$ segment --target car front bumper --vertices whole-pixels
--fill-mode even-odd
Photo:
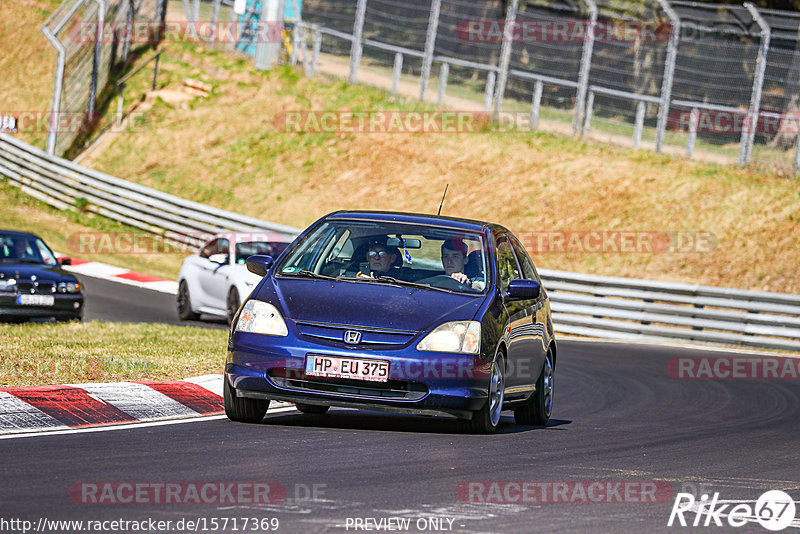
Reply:
[[[451,416],[468,419],[487,402],[490,364],[479,356],[418,351],[412,346],[387,350],[328,346],[309,342],[294,337],[276,337],[236,332],[226,360],[225,373],[238,396],[317,405],[345,407],[424,415]],[[369,382],[358,380],[336,379],[305,376],[306,357],[311,354],[347,358],[387,360],[390,364],[388,382]]]
[[[52,306],[30,305],[22,305],[17,303],[17,294],[11,293],[4,293],[0,295],[0,319],[8,319],[19,318],[23,319],[40,318],[73,319],[82,318],[84,309],[84,298],[82,294],[54,294],[54,303]]]

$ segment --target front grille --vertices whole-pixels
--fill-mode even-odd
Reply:
[[[415,400],[421,399],[428,393],[428,389],[425,385],[416,382],[400,380],[391,380],[381,383],[345,379],[306,377],[302,371],[295,369],[276,368],[269,371],[268,377],[275,385],[289,389],[318,392],[377,399],[392,399]]]
[[[370,328],[347,325],[341,325],[307,322],[297,322],[296,326],[302,336],[316,340],[322,340],[347,345],[344,341],[344,335],[346,331],[359,331],[362,337],[357,345],[369,347],[399,347],[405,345],[413,338],[416,333],[407,331]]]
[[[39,281],[35,282],[23,280],[18,280],[16,285],[18,293],[31,294],[50,294],[55,293],[56,287],[56,283],[52,281]]]

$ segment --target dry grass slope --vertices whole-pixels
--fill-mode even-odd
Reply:
[[[377,90],[300,78],[296,72],[281,69],[264,75],[252,71],[246,63],[191,47],[173,48],[164,63],[167,84],[174,84],[186,73],[215,85],[212,96],[180,107],[159,102],[149,113],[145,132],[122,136],[94,162],[102,170],[150,186],[252,216],[303,227],[325,213],[339,209],[381,209],[435,213],[445,183],[450,183],[444,214],[502,222],[519,234],[544,231],[699,231],[713,233],[718,242],[711,252],[673,253],[544,253],[534,258],[541,267],[592,273],[800,293],[800,191],[796,182],[749,170],[712,165],[587,143],[543,133],[426,134],[297,134],[280,132],[273,119],[286,110],[343,110],[418,109],[414,103],[393,103]]]

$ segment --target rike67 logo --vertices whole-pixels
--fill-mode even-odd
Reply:
[[[800,521],[795,521],[796,505],[791,496],[781,490],[771,490],[762,494],[757,501],[735,500],[719,500],[719,493],[714,493],[710,499],[708,494],[703,494],[698,502],[692,493],[677,493],[667,525],[668,526],[679,525],[683,527],[689,526],[698,527],[721,526],[740,527],[756,522],[769,531],[780,531],[790,526],[800,526]]]

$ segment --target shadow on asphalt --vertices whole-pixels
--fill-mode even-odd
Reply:
[[[270,426],[371,431],[383,431],[434,434],[461,434],[456,419],[429,417],[354,410],[335,409],[323,415],[292,413],[277,413],[273,415],[268,414],[260,424]],[[520,426],[515,423],[512,415],[503,414],[496,434],[512,434],[549,429],[570,424],[570,420],[551,419],[546,426]]]

